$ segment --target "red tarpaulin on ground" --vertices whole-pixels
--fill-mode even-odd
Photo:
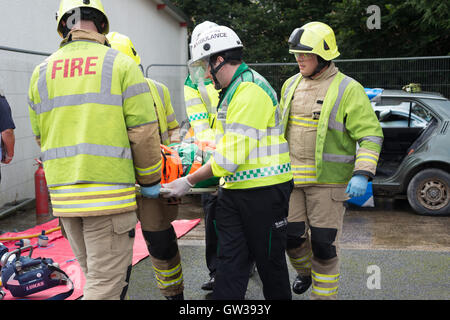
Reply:
[[[55,262],[59,263],[60,268],[65,271],[72,281],[74,285],[74,293],[66,300],[74,300],[82,296],[85,278],[67,240],[62,235],[61,231],[59,230],[47,235],[49,239],[48,247],[39,247],[37,244],[37,238],[30,239],[31,245],[33,245],[33,258],[40,257],[50,258]],[[136,235],[133,250],[133,265],[134,265],[149,255],[146,244],[141,231],[141,226],[139,222],[136,226]],[[25,231],[16,233],[7,233],[0,235],[0,238],[9,238],[24,237],[28,235],[40,234],[42,230],[49,230],[58,226],[58,219],[54,219],[46,223]],[[177,220],[172,223],[178,239],[184,235],[197,225],[201,219],[193,220]],[[26,297],[25,299],[43,300],[62,292],[68,291],[70,288],[62,285]],[[11,251],[16,249],[15,241],[1,242]],[[7,289],[6,292],[5,300],[19,299],[11,296]],[[24,252],[22,255],[29,254]]]

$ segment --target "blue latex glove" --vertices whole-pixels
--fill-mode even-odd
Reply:
[[[363,196],[365,194],[367,187],[368,183],[368,179],[366,176],[362,175],[354,175],[349,182],[347,187],[346,192],[351,198]]]
[[[158,198],[160,193],[161,185],[159,182],[158,184],[150,187],[141,187],[141,193],[144,197],[151,198]]]

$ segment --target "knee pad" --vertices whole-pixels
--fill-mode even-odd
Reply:
[[[336,251],[336,247],[331,244],[335,241],[337,234],[337,229],[328,228],[324,228],[310,227],[311,231],[311,244],[314,255],[316,257],[323,260],[328,260],[337,256]]]
[[[143,231],[144,237],[148,244],[148,248],[150,255],[157,259],[162,260],[168,260],[172,258],[177,254],[178,250],[176,234],[172,226],[170,228],[164,231],[151,232],[149,231]]]
[[[300,247],[304,242],[306,239],[301,237],[305,234],[305,230],[306,226],[305,222],[289,222],[287,226],[287,244],[286,248],[288,249],[292,249]]]

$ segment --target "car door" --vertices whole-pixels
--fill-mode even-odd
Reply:
[[[424,130],[427,125],[429,118],[425,117],[427,110],[417,101],[404,97],[383,97],[376,102],[373,102],[373,106],[376,113],[379,118],[380,123],[383,130],[384,138],[383,146],[378,167],[378,176],[389,177],[393,175],[397,170],[400,164],[407,155],[411,147]]]

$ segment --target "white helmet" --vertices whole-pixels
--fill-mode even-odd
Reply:
[[[204,21],[196,26],[193,31],[192,33],[190,45],[189,44],[190,48],[198,39],[201,34],[207,30],[214,27],[218,27],[218,24],[208,21]]]
[[[205,59],[215,54],[220,52],[225,51],[236,48],[243,47],[242,43],[236,33],[231,29],[225,26],[219,26],[208,29],[199,35],[197,39],[192,45],[192,52],[191,63],[203,59]]]

